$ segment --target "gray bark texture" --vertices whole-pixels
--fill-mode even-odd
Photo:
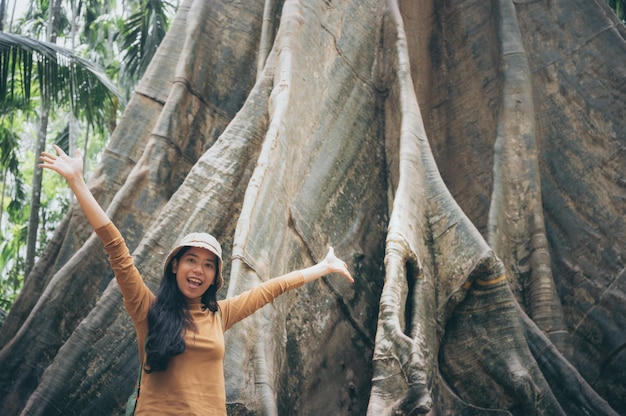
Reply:
[[[178,238],[190,231],[207,231],[219,237],[225,250],[226,287],[220,297],[231,296],[272,277],[320,261],[330,244],[354,272],[354,285],[330,277],[284,295],[228,331],[225,364],[229,415],[626,415],[626,111],[626,30],[602,0],[490,1],[327,0],[203,1],[184,1],[159,51],[134,94],[89,186],[120,228],[149,287],[156,288],[165,255]],[[138,364],[136,338],[102,247],[78,208],[73,208],[38,261],[0,333],[0,415],[118,415],[132,389]]]

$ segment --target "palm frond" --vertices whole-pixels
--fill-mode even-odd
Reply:
[[[69,103],[71,111],[78,117],[86,119],[91,125],[99,119],[104,120],[108,106],[123,104],[124,100],[116,86],[111,82],[102,69],[77,55],[72,51],[55,44],[19,35],[0,32],[0,100],[3,112],[14,108],[9,103],[29,102],[33,89],[33,82],[37,85],[41,99],[58,104]]]
[[[143,75],[166,33],[168,25],[168,9],[174,8],[171,4],[165,1],[155,0],[142,0],[139,4],[138,9],[125,20],[120,34],[122,38],[122,48],[124,52],[124,56],[123,61],[128,75],[135,79],[139,79]]]

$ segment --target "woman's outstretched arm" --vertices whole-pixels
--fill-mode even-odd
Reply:
[[[221,311],[223,332],[227,330],[240,321],[286,292],[303,286],[324,276],[333,273],[340,274],[351,282],[354,282],[345,262],[335,256],[332,246],[323,260],[312,266],[302,269],[295,270],[279,277],[269,279],[253,288],[218,302]]]
[[[92,227],[96,230],[109,223],[111,220],[96,200],[87,186],[83,178],[83,162],[79,150],[74,158],[69,157],[59,146],[52,145],[57,155],[45,152],[43,152],[39,158],[41,162],[38,166],[42,168],[49,169],[58,173],[65,178]]]

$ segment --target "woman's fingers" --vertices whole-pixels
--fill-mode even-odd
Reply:
[[[56,160],[58,158],[54,155],[46,152],[42,152],[39,159],[42,160],[44,160],[48,162],[52,162]]]
[[[349,281],[353,283],[354,281],[353,277],[352,277],[348,267],[347,263],[339,258],[334,254],[334,250],[332,246],[331,246],[326,257],[327,262],[332,267],[339,273],[345,276]]]
[[[66,156],[66,155],[62,148],[55,144],[52,146],[55,151],[56,151],[59,156]]]

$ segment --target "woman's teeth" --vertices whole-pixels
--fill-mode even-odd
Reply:
[[[189,278],[187,279],[190,284],[196,286],[200,286],[202,283],[202,281],[198,279],[193,278]]]

